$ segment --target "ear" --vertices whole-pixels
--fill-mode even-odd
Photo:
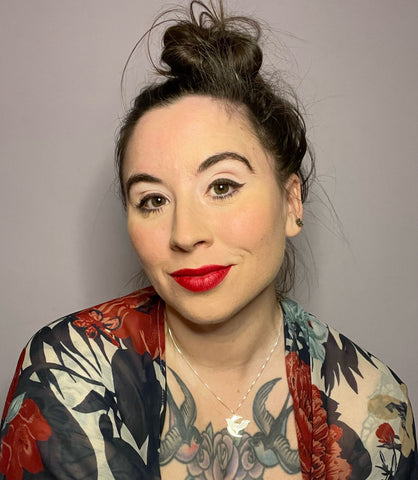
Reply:
[[[299,177],[295,174],[292,174],[287,181],[285,185],[285,193],[287,204],[287,216],[286,221],[285,232],[287,237],[291,237],[295,236],[300,232],[301,228],[296,221],[298,219],[302,219],[303,215],[303,207],[301,197],[301,185]]]

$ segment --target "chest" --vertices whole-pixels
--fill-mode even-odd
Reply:
[[[286,377],[272,375],[272,370],[268,375],[264,376],[235,413],[231,412],[224,401],[194,378],[180,372],[175,372],[168,375],[167,410],[161,441],[160,455],[161,479],[206,479],[210,480],[239,479],[301,479],[300,464],[292,400],[288,387]]]

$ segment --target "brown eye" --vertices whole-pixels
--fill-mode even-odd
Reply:
[[[229,191],[230,185],[225,183],[221,183],[213,185],[213,190],[216,195],[223,195],[228,193]]]
[[[239,191],[244,184],[238,183],[230,179],[224,179],[220,178],[215,181],[210,185],[209,190],[210,193],[213,199],[225,199],[230,197]]]
[[[158,208],[164,205],[165,203],[165,198],[160,196],[155,196],[150,199],[151,206],[155,208]]]
[[[137,206],[138,209],[143,213],[157,212],[168,203],[167,198],[161,195],[150,194],[146,196],[141,200]]]

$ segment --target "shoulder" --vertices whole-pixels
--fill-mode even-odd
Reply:
[[[110,472],[123,468],[127,478],[145,478],[144,470],[156,466],[157,451],[151,448],[142,452],[143,443],[155,444],[159,434],[160,415],[163,409],[165,381],[164,374],[164,327],[163,304],[153,289],[148,288],[65,316],[39,330],[29,342],[20,358],[5,406],[2,423],[0,454],[0,472],[10,476],[14,459],[19,457],[19,446],[23,441],[22,432],[29,430],[32,438],[31,452],[29,469],[31,473],[49,474],[58,479],[63,464],[73,470],[68,474],[73,478],[86,478],[98,468],[104,477],[110,478]],[[6,465],[1,462],[2,456],[11,459]],[[36,442],[41,442],[42,448],[38,449]],[[119,454],[110,454],[115,448]]]
[[[326,384],[327,389],[332,388],[336,382],[332,382],[332,378],[326,378],[327,374],[331,377],[334,369],[336,375],[336,367],[333,369],[332,365],[339,366],[340,375],[334,379],[338,383],[345,380],[353,389],[357,390],[357,380],[364,374],[384,375],[391,378],[398,384],[402,382],[392,370],[371,353],[347,337],[305,310],[297,302],[287,299],[282,302],[284,314],[287,342],[287,350],[298,348],[306,351],[302,353],[310,355],[308,361],[314,374],[320,372],[322,377],[333,384]]]
[[[360,462],[366,462],[370,466],[366,469],[376,475],[386,468],[391,474],[409,471],[414,460],[415,442],[414,423],[406,386],[392,370],[372,354],[336,330],[307,312],[295,302],[286,299],[282,304],[285,318],[285,325],[287,357],[298,366],[292,370],[298,373],[303,371],[305,378],[309,378],[313,401],[318,414],[326,415],[330,431],[338,432],[339,442],[344,451],[350,443],[349,451],[359,460],[353,461],[350,468],[354,470],[361,467]],[[398,478],[409,478],[409,476],[399,476]]]
[[[132,363],[145,356],[151,360],[164,360],[164,305],[153,288],[149,287],[124,296],[107,301],[65,316],[47,325],[34,334],[25,347],[19,360],[13,384],[16,384],[16,388],[25,391],[28,386],[45,386],[62,389],[62,385],[67,385],[71,394],[71,385],[83,379],[88,383],[100,385],[113,381],[113,368],[118,359],[129,358]],[[11,387],[8,398],[16,393]]]
[[[130,356],[130,363],[139,361],[144,355],[151,360],[164,359],[164,328],[163,303],[151,287],[66,315],[42,328],[33,335],[21,354],[5,406],[6,412],[13,398],[24,393],[26,397],[32,389],[37,392],[47,389],[57,390],[61,397],[65,396],[64,388],[68,398],[74,396],[74,386],[84,384],[89,388],[87,384],[112,388],[115,365]]]
[[[153,288],[149,287],[118,298],[113,299],[78,311],[64,316],[40,329],[29,342],[27,348],[33,348],[34,344],[41,343],[45,346],[55,347],[71,342],[70,350],[85,351],[94,348],[128,348],[132,345],[137,352],[141,354],[148,350],[154,358],[161,353],[153,342],[154,337],[158,336],[163,325],[163,304]]]
[[[381,394],[390,394],[405,398],[406,387],[400,378],[386,365],[371,353],[344,335],[306,311],[296,302],[286,299],[282,304],[285,319],[286,341],[287,352],[295,351],[310,367],[313,382],[322,388],[327,394],[337,390],[345,390],[346,396],[351,392],[357,396],[367,391],[370,396],[372,387]]]

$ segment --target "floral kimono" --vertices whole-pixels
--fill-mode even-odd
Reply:
[[[62,318],[42,329],[32,338],[21,355],[5,406],[1,428],[0,478],[10,480],[33,479],[159,479],[163,448],[161,435],[167,406],[164,324],[164,303],[150,287],[129,295]],[[283,300],[287,379],[293,403],[298,444],[297,455],[304,480],[313,479],[417,479],[417,457],[413,418],[405,384],[376,358],[306,312],[292,300]],[[264,469],[256,452],[232,465],[233,454],[222,461],[232,479],[262,479]],[[205,448],[221,439],[205,431],[205,437],[196,450],[188,468],[199,473],[188,478],[214,479],[213,465],[201,462]],[[254,448],[244,435],[241,440],[230,445],[231,449]]]

